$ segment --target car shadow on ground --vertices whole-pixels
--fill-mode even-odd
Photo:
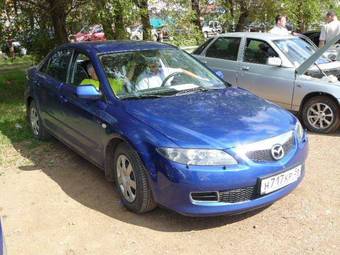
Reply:
[[[239,215],[202,218],[198,217],[193,218],[184,216],[163,208],[158,208],[151,212],[140,215],[134,214],[123,207],[118,195],[114,189],[114,185],[106,180],[103,172],[81,157],[64,145],[53,138],[51,141],[43,144],[32,150],[24,143],[13,144],[14,148],[25,158],[29,159],[32,163],[18,168],[23,171],[42,171],[60,186],[61,189],[71,198],[85,206],[104,214],[117,220],[163,232],[181,232],[206,229],[213,228],[234,223],[243,220],[256,214],[264,209],[259,209],[254,211]]]

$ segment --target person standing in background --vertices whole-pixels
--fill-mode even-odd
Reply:
[[[339,34],[340,34],[340,23],[337,18],[336,13],[333,11],[328,11],[326,15],[326,20],[327,24],[322,27],[319,39],[319,46],[320,48],[324,46],[326,42],[333,38]]]
[[[288,18],[284,15],[277,15],[275,18],[275,23],[276,23],[274,27],[270,30],[269,29],[269,33],[281,35],[288,35],[290,34],[286,27],[287,19]]]

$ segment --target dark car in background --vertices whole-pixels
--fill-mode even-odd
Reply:
[[[309,31],[302,34],[306,36],[317,46],[319,45],[319,43],[320,31]]]

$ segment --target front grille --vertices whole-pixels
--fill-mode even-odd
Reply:
[[[251,160],[257,163],[262,163],[274,161],[276,160],[272,157],[271,151],[271,147],[270,149],[260,150],[248,151],[246,154],[247,157]],[[286,142],[282,144],[284,151],[285,155],[286,155],[293,149],[294,143],[294,137],[292,134],[291,137]]]
[[[219,194],[219,202],[230,203],[235,203],[250,200],[255,199],[259,197],[256,187],[257,186],[251,186],[249,187],[242,188],[226,191],[220,191]]]

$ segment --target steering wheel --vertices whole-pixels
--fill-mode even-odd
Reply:
[[[180,74],[184,74],[189,77],[192,78],[193,78],[193,77],[184,71],[176,71],[176,72],[169,74],[163,81],[160,87],[165,87],[165,85],[168,81],[169,79]]]

